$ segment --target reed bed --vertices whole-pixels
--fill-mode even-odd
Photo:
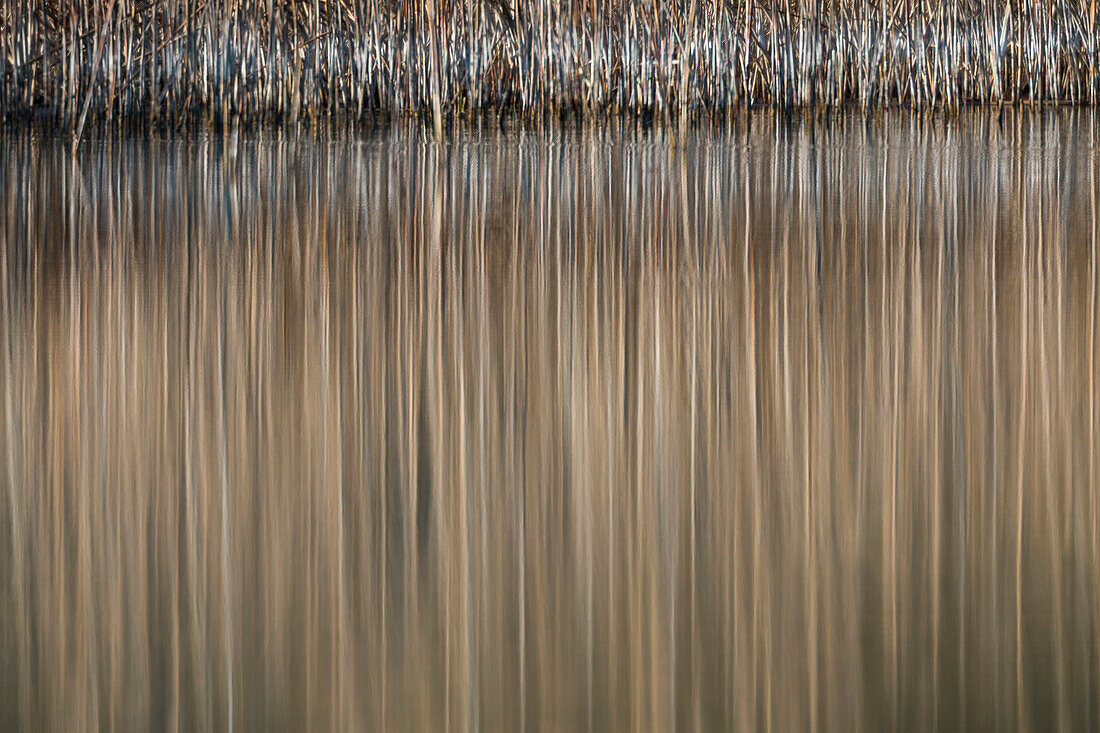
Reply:
[[[1098,93],[1095,0],[494,0],[335,0],[10,0],[0,5],[0,109],[5,117],[45,117],[78,127],[84,119],[152,119],[171,124],[189,121],[282,121],[386,113],[426,113],[441,122],[489,110],[533,114],[700,113],[754,105],[820,107],[854,103],[866,106],[957,107],[965,104],[1045,101],[1095,103]]]
[[[32,730],[254,728],[373,730],[683,730],[1093,729],[1100,717],[1100,470],[1098,460],[1097,116],[1077,109],[962,116],[945,123],[910,114],[842,118],[825,125],[765,114],[720,129],[692,128],[674,144],[630,126],[472,137],[437,146],[421,128],[390,127],[381,138],[267,136],[113,139],[70,153],[66,141],[23,134],[0,141],[0,727]]]

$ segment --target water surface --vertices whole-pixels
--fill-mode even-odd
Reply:
[[[1093,728],[1100,723],[1100,472],[1097,457],[1098,117],[1089,111],[1007,112],[943,117],[839,115],[820,121],[762,115],[670,133],[620,123],[583,130],[475,132],[439,145],[417,128],[335,134],[244,133],[237,138],[101,136],[69,157],[67,140],[8,131],[0,139],[0,728],[53,730],[118,729],[570,730],[820,730]]]

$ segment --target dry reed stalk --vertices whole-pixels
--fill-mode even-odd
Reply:
[[[746,104],[782,107],[860,104],[867,106],[943,106],[1029,101],[1093,102],[1098,91],[1094,0],[1060,0],[1056,5],[975,0],[964,4],[843,2],[681,0],[665,3],[619,2],[511,5],[502,0],[389,5],[379,0],[322,3],[317,0],[155,0],[123,2],[113,19],[113,0],[85,3],[66,0],[32,3],[22,0],[0,6],[0,109],[6,118],[46,115],[80,128],[82,118],[150,118],[171,125],[203,120],[252,121],[362,115],[376,112],[429,113],[438,132],[445,119],[494,108],[541,115],[576,110],[591,114],[721,111]]]

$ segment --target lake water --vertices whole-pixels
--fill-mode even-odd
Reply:
[[[419,128],[171,137],[96,134],[71,158],[66,140],[7,130],[0,139],[0,728],[14,729],[682,730],[1095,729],[1100,723],[1100,507],[1097,223],[1100,115],[1085,110],[1009,110],[944,116],[839,114],[817,119],[756,113],[715,126],[658,129],[623,123],[581,129],[456,131],[441,145]]]

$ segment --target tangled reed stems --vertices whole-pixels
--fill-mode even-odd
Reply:
[[[435,118],[504,109],[533,113],[586,113],[719,111],[737,106],[830,106],[842,104],[956,107],[963,104],[1023,101],[1095,102],[1097,95],[1096,0],[540,0],[438,0],[420,4],[404,0],[50,0],[12,0],[0,6],[0,109],[5,118],[39,116],[75,124],[86,106],[92,119],[145,117],[170,124],[190,120],[289,120],[388,112],[433,112]]]

